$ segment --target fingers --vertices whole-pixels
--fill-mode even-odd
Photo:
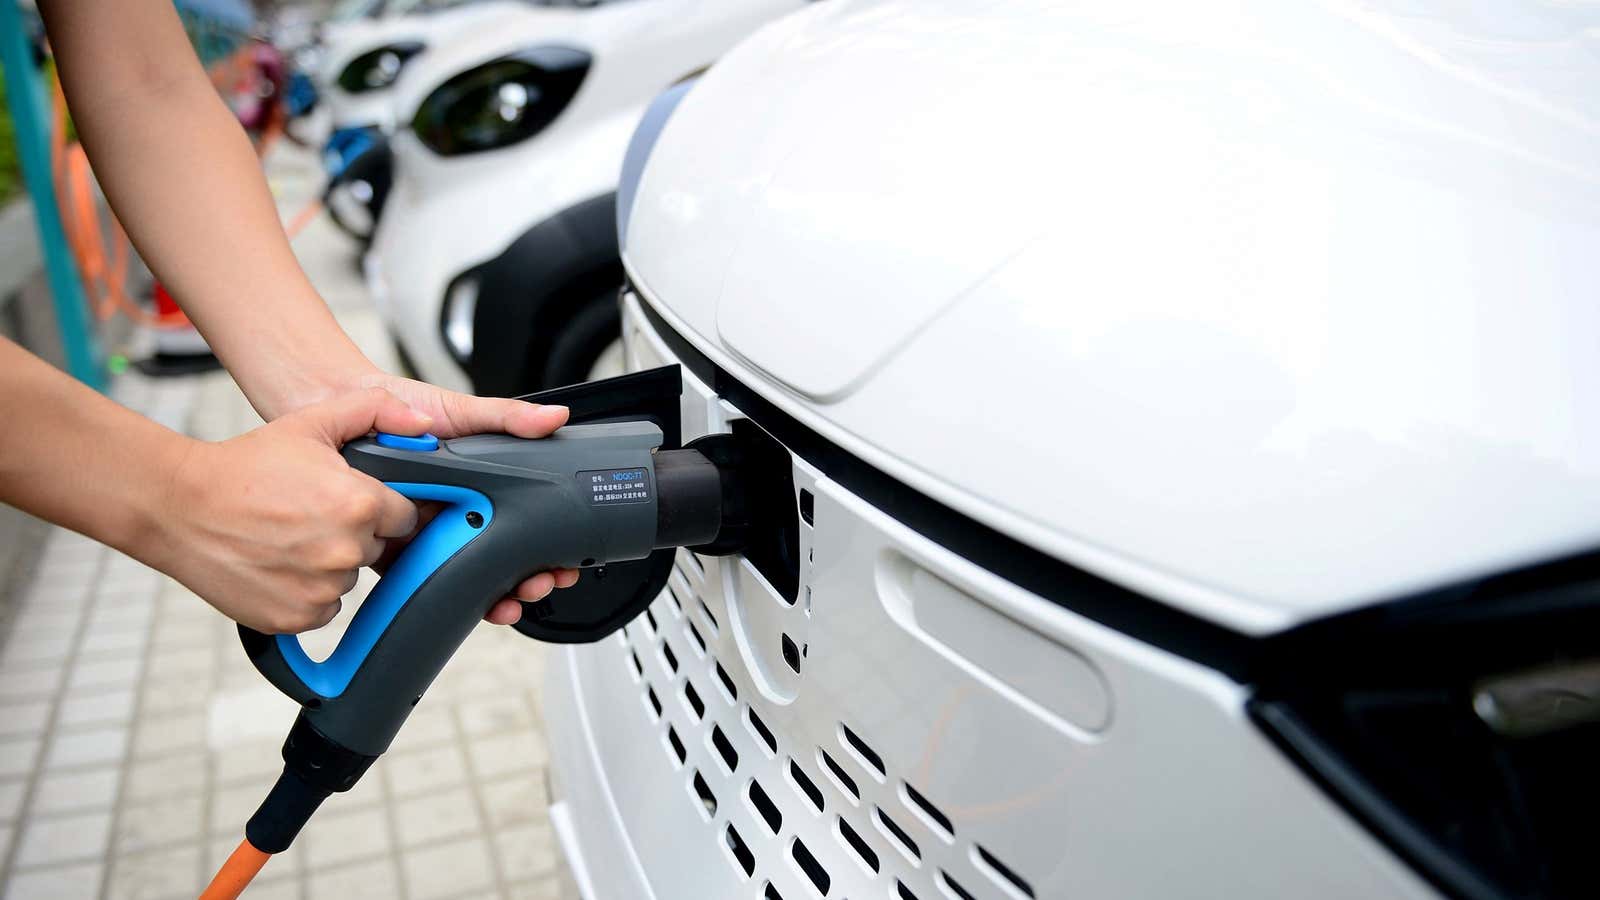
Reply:
[[[417,526],[418,512],[416,505],[404,496],[363,474],[379,493],[380,504],[373,534],[380,538],[402,538],[411,535]]]
[[[441,391],[440,401],[449,424],[449,432],[454,435],[461,435],[492,432],[503,432],[525,438],[545,437],[566,423],[569,413],[568,408],[564,406],[534,404],[516,400],[497,398],[485,398]]]
[[[516,598],[525,602],[537,602],[550,594],[556,587],[554,575],[548,572],[541,572],[527,579],[518,585],[513,593]]]
[[[520,621],[522,610],[521,604],[517,600],[509,598],[504,598],[496,603],[484,617],[485,621],[497,625],[513,625]]]
[[[360,567],[371,567],[383,558],[388,546],[386,541],[377,536],[373,536],[362,540],[363,555]]]
[[[332,603],[320,608],[314,624],[304,630],[312,630],[323,627],[329,623],[338,615],[342,608],[342,599],[336,599]],[[345,593],[354,588],[355,584],[354,572]]]
[[[319,404],[307,407],[291,415],[303,417],[321,438],[334,447],[376,430],[406,435],[422,434],[432,423],[432,418],[412,408],[399,398],[384,389],[375,387],[343,394]]]
[[[514,597],[499,603],[486,619],[497,624],[513,624],[520,616],[520,605],[517,609],[516,617],[507,622],[501,622],[492,616],[495,612],[504,608],[502,604],[514,599],[526,602],[537,602],[543,599],[556,589],[570,587],[578,581],[578,571],[574,569],[562,569],[557,571],[539,573],[527,579],[518,585],[513,592]]]

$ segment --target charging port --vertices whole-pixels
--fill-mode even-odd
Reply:
[[[799,516],[794,486],[792,461],[789,452],[766,432],[746,419],[733,422],[731,433],[708,435],[690,442],[688,449],[697,450],[713,462],[722,475],[723,499],[723,524],[714,541],[691,549],[706,556],[742,553],[788,605],[797,601],[799,577]]]

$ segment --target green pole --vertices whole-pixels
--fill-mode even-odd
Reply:
[[[97,391],[105,388],[105,375],[97,342],[89,321],[84,293],[64,233],[55,194],[49,151],[49,126],[45,114],[45,92],[24,33],[21,14],[15,0],[0,0],[0,57],[24,177],[31,199],[68,372]]]

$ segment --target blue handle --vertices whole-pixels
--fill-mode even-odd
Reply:
[[[275,638],[278,650],[291,671],[306,687],[327,700],[341,695],[374,646],[415,591],[439,568],[486,529],[493,517],[493,505],[481,492],[461,487],[419,483],[385,482],[388,487],[411,499],[442,501],[449,504],[406,548],[365,600],[334,652],[320,664],[307,656],[296,635],[279,635]]]

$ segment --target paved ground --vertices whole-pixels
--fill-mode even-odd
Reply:
[[[0,600],[0,898],[193,898],[232,845],[281,766],[279,747],[296,708],[263,682],[243,656],[232,624],[174,581],[79,536],[55,529],[29,583]],[[508,629],[480,626],[410,720],[394,747],[350,794],[333,797],[291,850],[270,862],[247,898],[423,899],[492,897],[576,900],[545,814],[544,741],[539,722],[542,648]],[[122,403],[199,437],[214,440],[237,434],[259,422],[225,374],[156,382],[133,374],[119,378],[112,393]],[[347,328],[382,365],[390,354],[381,329],[359,286],[353,247],[323,220],[298,237],[295,248]],[[311,155],[283,148],[268,167],[287,217],[312,191],[317,180]],[[314,657],[329,650],[357,604],[351,601],[330,630],[306,641]]]

